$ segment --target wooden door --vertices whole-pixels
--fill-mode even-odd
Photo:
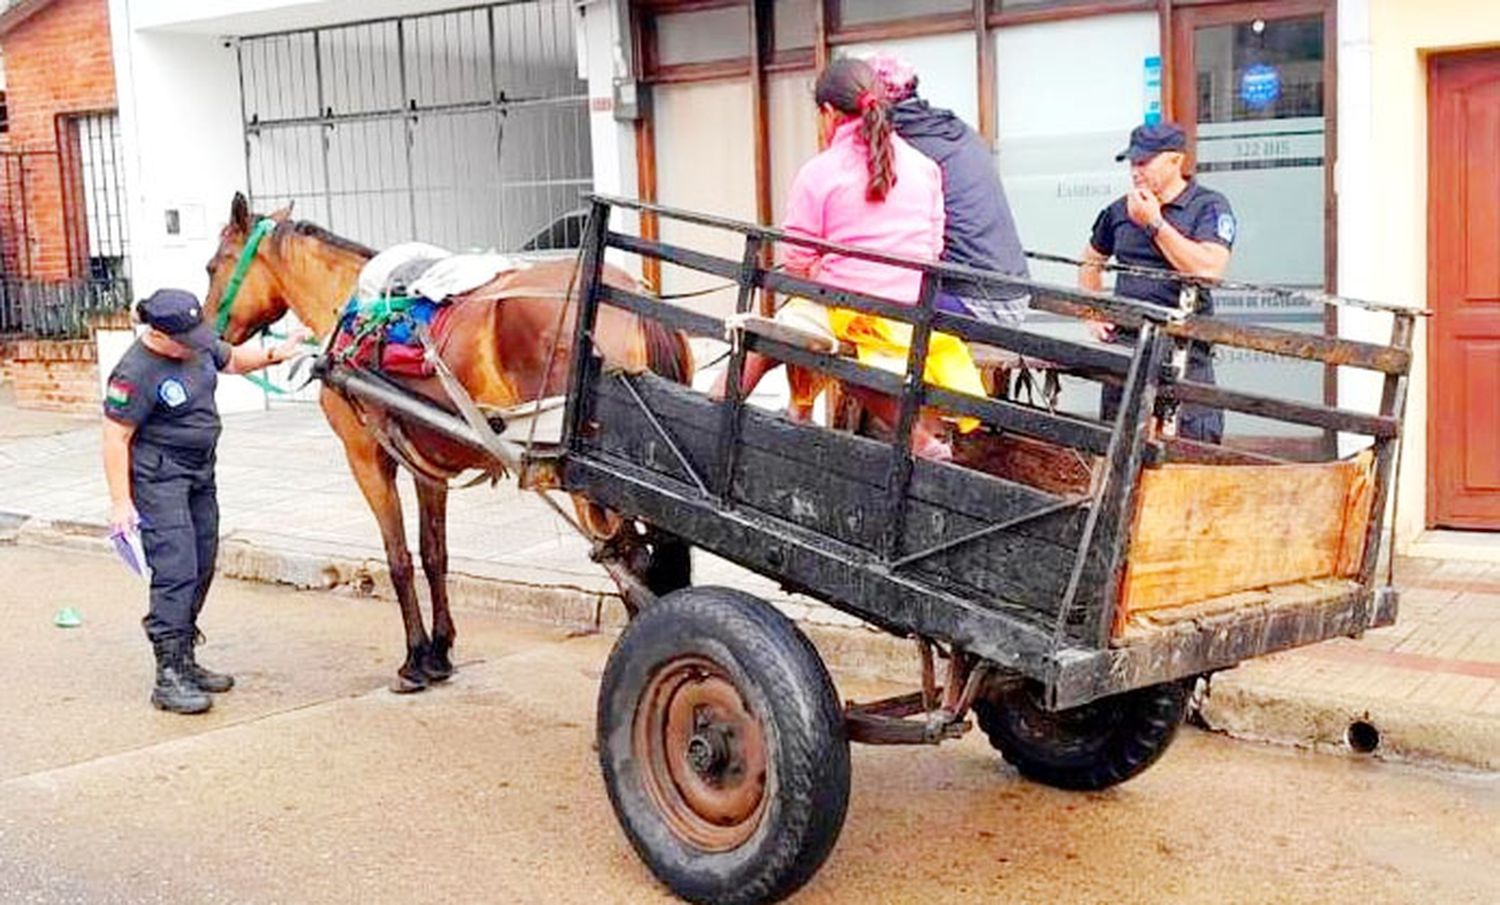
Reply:
[[[1438,56],[1429,65],[1429,305],[1434,312],[1429,335],[1429,359],[1432,363],[1429,402],[1429,525],[1470,529],[1500,529],[1500,52]]]

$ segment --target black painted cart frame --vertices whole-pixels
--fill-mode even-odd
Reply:
[[[957,267],[881,256],[724,219],[617,198],[594,197],[580,280],[580,300],[561,463],[564,488],[626,515],[660,526],[707,550],[896,634],[949,645],[991,668],[1039,682],[1046,709],[1068,708],[1127,691],[1222,669],[1249,658],[1392,623],[1398,601],[1393,589],[1377,585],[1376,564],[1406,393],[1414,311],[1394,307],[1392,341],[1382,345],[1240,324],[1095,294],[1069,291]],[[1276,464],[1275,458],[1157,435],[1152,419],[1170,401],[1195,403],[1373,438],[1374,490],[1356,575],[1322,593],[1243,612],[1229,611],[1122,638],[1113,631],[1142,469],[1165,462]],[[750,331],[737,332],[728,369],[738,376],[750,350],[828,374],[839,380],[900,398],[900,422],[890,443],[800,423],[746,405],[734,388],[722,402],[648,374],[607,373],[589,350],[599,306],[616,306],[698,336],[726,338],[725,320],[603,284],[600,268],[611,249],[729,280],[738,286],[737,311],[750,313],[761,290],[794,295],[912,324],[914,337],[905,378]],[[941,390],[919,381],[933,330],[1056,363],[1077,375],[1122,386],[1123,402],[1113,423]],[[1103,467],[1087,493],[1053,493],[964,468],[916,460],[906,453],[912,423],[923,406],[978,418],[992,427],[1098,458]],[[1368,414],[1189,382],[1167,367],[1175,343],[1199,341],[1377,372],[1385,379],[1379,413]],[[1135,328],[1139,337],[1132,351],[1077,343],[935,311],[936,288],[945,277],[999,289],[1025,287],[1035,309]],[[792,243],[912,268],[925,274],[921,299],[915,308],[825,286],[763,266],[774,243]],[[744,255],[735,261],[613,231],[608,223],[621,209],[743,235]],[[887,715],[918,712],[915,704],[886,707]]]

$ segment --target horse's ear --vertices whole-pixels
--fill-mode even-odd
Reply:
[[[295,201],[291,199],[286,206],[275,211],[269,215],[270,219],[278,223],[284,222],[288,220],[294,207]]]
[[[232,229],[238,232],[247,234],[251,227],[251,219],[248,201],[242,192],[236,192],[232,200],[229,224]]]

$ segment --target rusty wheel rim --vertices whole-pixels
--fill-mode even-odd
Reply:
[[[724,669],[705,657],[690,655],[670,660],[656,671],[637,703],[632,732],[633,749],[645,790],[671,831],[682,841],[704,852],[724,852],[742,845],[754,835],[764,815],[769,772],[763,726]]]

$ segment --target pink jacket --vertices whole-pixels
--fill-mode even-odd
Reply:
[[[802,166],[793,183],[783,230],[790,233],[913,258],[937,260],[943,250],[944,212],[941,171],[938,165],[892,134],[896,181],[883,203],[866,200],[868,177],[866,145],[858,136],[858,120],[839,126],[829,147]],[[783,243],[782,258],[790,269],[809,272],[818,282],[910,304],[917,302],[921,284],[920,272]]]

